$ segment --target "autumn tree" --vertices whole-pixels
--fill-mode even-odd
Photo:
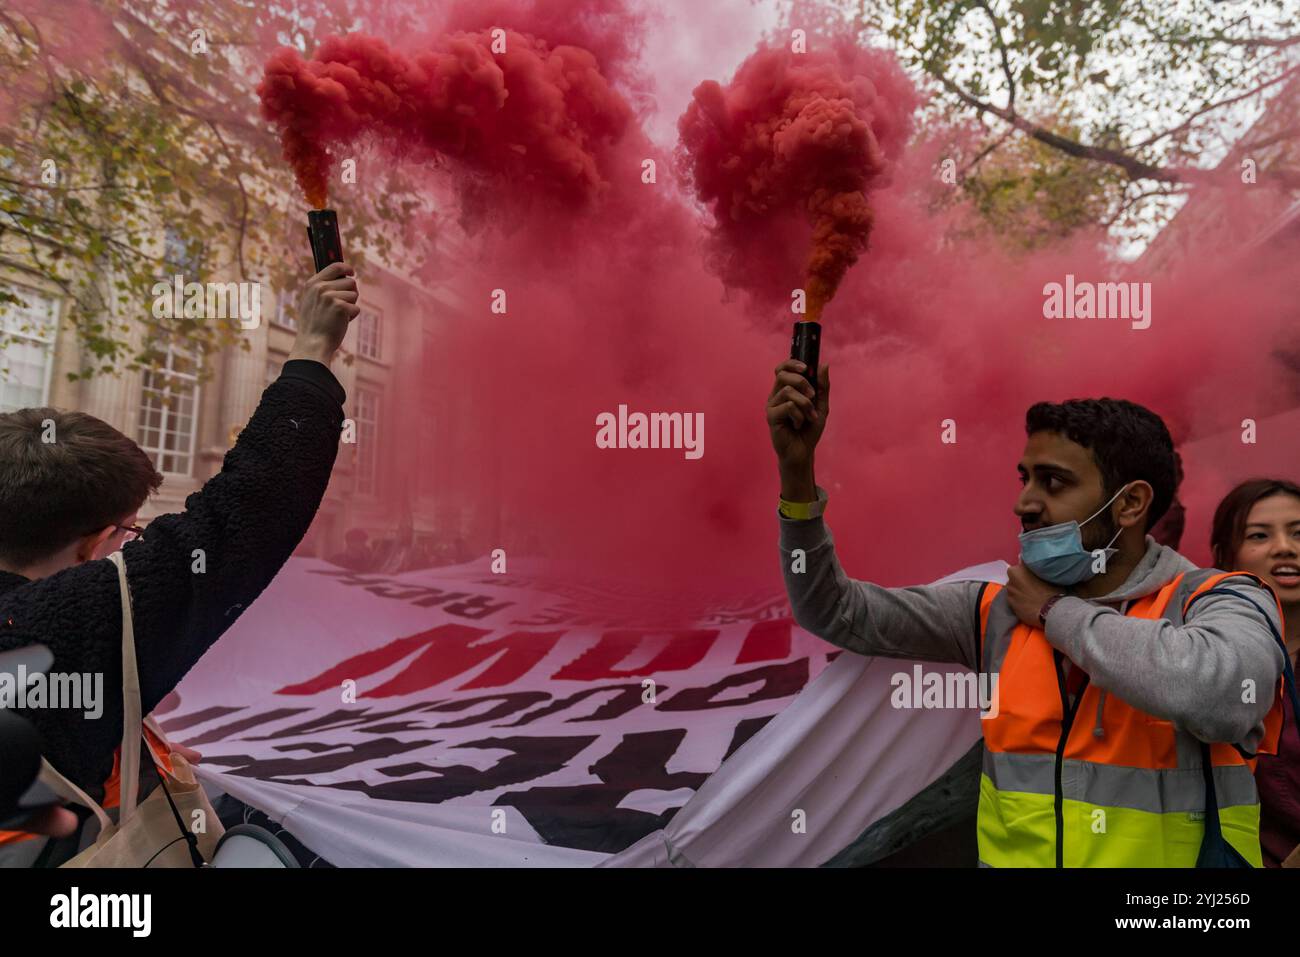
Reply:
[[[258,280],[267,289],[295,289],[306,273],[303,204],[282,161],[278,140],[258,115],[255,89],[266,54],[280,43],[310,50],[316,36],[345,29],[356,21],[352,5],[342,0],[267,4],[251,0],[194,0],[181,4],[136,0],[82,0],[53,5],[11,0],[0,5],[0,72],[9,82],[0,97],[0,270],[22,273],[59,288],[82,349],[81,377],[127,368],[156,368],[167,341],[179,337],[202,356],[235,343],[247,348],[237,320],[154,315],[152,288],[177,272],[198,280]],[[367,188],[348,195],[344,242],[354,260],[370,252],[386,260],[405,252],[418,259],[423,247],[419,239],[395,249],[391,227],[409,222],[422,205],[399,171],[373,163]],[[0,308],[17,297],[0,290]]]
[[[1300,7],[1292,0],[1259,0],[1248,5],[1187,0],[836,0],[841,17],[876,42],[884,42],[935,92],[926,116],[934,121],[976,121],[983,134],[959,157],[968,194],[996,220],[1036,206],[1047,190],[1058,203],[1063,229],[1095,221],[1148,235],[1178,207],[1178,198],[1195,187],[1215,188],[1215,167],[1232,151],[1260,158],[1256,174],[1260,184],[1291,193],[1300,192],[1300,123],[1288,122],[1251,126],[1274,95],[1296,96],[1300,84]]]

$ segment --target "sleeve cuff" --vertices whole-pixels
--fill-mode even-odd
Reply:
[[[798,519],[787,517],[778,509],[778,517],[780,525],[780,543],[783,550],[789,551],[799,547],[807,551],[829,541],[829,532],[820,513],[808,519]],[[818,503],[824,511],[828,499],[826,491],[819,486],[816,489]]]
[[[1074,635],[1078,633],[1080,622],[1074,619],[1081,613],[1085,615],[1091,614],[1094,609],[1092,604],[1081,598],[1067,594],[1060,598],[1049,610],[1043,624],[1044,632],[1054,646],[1067,654],[1074,650],[1071,641]],[[1073,623],[1062,628],[1062,622],[1072,622]],[[1069,643],[1071,648],[1062,647]]]
[[[790,502],[782,498],[779,501],[778,513],[784,518],[795,520],[806,520],[818,517],[824,513],[828,500],[828,496],[825,490],[819,486],[815,486],[815,499],[811,502]]]
[[[291,359],[284,364],[280,378],[305,381],[320,391],[333,402],[342,407],[346,399],[346,392],[328,367],[321,363],[310,359]]]

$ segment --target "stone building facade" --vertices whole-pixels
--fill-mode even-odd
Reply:
[[[298,553],[326,557],[341,550],[347,530],[363,528],[375,544],[406,530],[413,545],[427,555],[453,559],[450,548],[471,549],[490,538],[496,515],[467,515],[438,495],[454,463],[455,428],[447,416],[412,414],[395,407],[418,393],[413,379],[427,375],[438,354],[439,330],[462,314],[460,305],[446,293],[432,292],[394,270],[372,263],[360,279],[362,314],[353,322],[342,349],[352,360],[335,359],[333,370],[348,393],[345,413],[355,424],[355,443],[341,443],[333,480],[315,523]],[[183,509],[185,498],[219,470],[223,456],[253,412],[265,387],[277,376],[292,347],[295,331],[289,299],[262,289],[260,325],[241,333],[241,343],[209,356],[207,374],[198,377],[194,357],[181,347],[168,350],[166,379],[148,371],[128,371],[81,380],[67,377],[81,370],[81,353],[75,332],[59,324],[63,304],[56,292],[24,274],[0,275],[0,288],[18,295],[25,304],[1,310],[6,336],[0,360],[0,412],[36,405],[81,410],[109,422],[146,449],[165,481],[142,513],[143,519]]]

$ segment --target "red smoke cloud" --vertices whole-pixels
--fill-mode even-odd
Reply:
[[[692,102],[680,120],[681,160],[699,198],[714,213],[714,263],[725,283],[757,293],[761,300],[788,300],[792,286],[806,279],[807,317],[816,320],[849,269],[866,249],[874,218],[867,193],[883,183],[911,133],[911,115],[919,99],[892,57],[842,41],[822,51],[759,50],[743,63],[727,87],[709,79],[695,89]],[[801,218],[811,226],[810,248],[801,271],[793,271],[790,261]]]
[[[0,88],[0,123],[6,126],[19,122],[24,112],[41,104],[51,92],[51,83],[56,94],[60,91],[61,71],[65,66],[73,67],[78,75],[97,79],[107,74],[125,41],[114,27],[110,12],[93,0],[61,0],[57,4],[45,0],[5,0],[3,5],[5,42],[15,44],[9,55],[16,56],[18,43],[38,46],[43,69],[35,69],[24,75],[7,76]]]
[[[639,87],[643,81],[638,56],[646,25],[653,16],[630,0],[457,0],[450,7],[444,31],[480,32],[500,26],[545,39],[552,47],[573,46],[590,52],[599,62],[602,73],[612,81],[628,87]]]
[[[429,49],[408,58],[376,38],[357,34],[327,38],[310,61],[291,48],[278,49],[268,62],[258,91],[264,117],[279,126],[285,154],[310,204],[325,206],[335,150],[371,137],[394,155],[416,154],[428,161],[450,160],[491,181],[492,188],[518,196],[544,194],[567,206],[590,204],[607,185],[601,163],[602,152],[624,134],[632,115],[623,97],[612,89],[591,52],[574,46],[553,46],[526,33],[458,32],[438,39]]]
[[[1223,430],[1296,404],[1295,375],[1277,357],[1297,347],[1291,327],[1300,257],[1274,245],[1233,259],[1218,233],[1190,234],[1173,271],[1114,263],[1096,236],[1044,251],[1016,255],[969,233],[959,211],[933,215],[942,149],[907,140],[916,93],[885,55],[810,36],[807,59],[761,52],[711,94],[661,108],[688,111],[716,170],[707,221],[662,174],[654,184],[639,176],[642,162],[658,155],[639,127],[636,61],[592,53],[596,72],[578,70],[594,117],[542,84],[532,107],[561,122],[559,130],[539,129],[532,115],[519,117],[533,142],[560,136],[552,151],[503,149],[507,127],[487,116],[432,110],[457,137],[429,138],[427,62],[445,63],[451,40],[412,41],[399,56],[377,41],[334,40],[308,62],[281,52],[279,79],[309,78],[279,95],[308,103],[303,134],[326,151],[363,137],[429,171],[431,181],[483,177],[495,187],[475,193],[491,214],[509,208],[508,227],[468,237],[439,297],[461,304],[433,317],[397,310],[384,320],[428,335],[420,369],[398,354],[379,432],[390,451],[384,489],[429,488],[481,557],[499,546],[514,558],[536,542],[571,580],[625,578],[657,592],[680,618],[691,618],[690,594],[779,588],[776,505],[779,483],[762,410],[775,364],[788,354],[788,326],[755,320],[753,305],[727,301],[718,279],[753,293],[755,305],[786,304],[808,265],[813,172],[827,155],[881,156],[885,165],[862,182],[870,208],[870,252],[842,283],[822,353],[835,373],[830,423],[817,456],[817,480],[831,492],[828,520],[850,575],[892,585],[925,581],[973,562],[1016,557],[1015,466],[1024,444],[1023,413],[1035,401],[1104,395],[1130,398],[1166,417],[1178,438]],[[557,56],[567,70],[586,60],[571,44],[586,36],[611,56],[630,57],[643,21],[607,2],[595,26],[574,3],[537,9],[497,3],[496,14],[535,80]],[[1044,285],[1071,275],[1085,281],[1152,281],[1151,328],[1136,331],[1124,320],[1049,320],[1043,316]],[[704,456],[690,461],[679,449],[598,449],[596,417],[623,404],[635,412],[704,413]],[[803,145],[803,127],[780,125],[800,148],[762,160],[759,115],[781,118],[797,84],[848,93],[823,98],[851,136],[824,149]],[[484,52],[486,22],[475,21],[454,75],[477,103],[497,104],[488,91],[515,88],[513,67]],[[1226,478],[1188,460],[1189,531],[1227,490]],[[1284,447],[1292,478],[1300,472],[1294,438],[1263,429],[1259,443]],[[433,464],[415,453],[413,440],[432,421],[440,431]],[[730,139],[703,125],[707,102],[725,107]],[[1221,194],[1228,215],[1248,188],[1225,186]],[[1189,532],[1188,555],[1205,558],[1204,534]],[[490,311],[496,288],[509,294],[506,315]],[[1252,468],[1254,448],[1234,444],[1241,468]],[[949,418],[956,423],[956,444],[940,441]],[[725,165],[741,155],[755,180]],[[543,166],[540,159],[563,155],[577,160]],[[770,179],[783,161],[791,182]],[[348,108],[330,116],[331,94]]]

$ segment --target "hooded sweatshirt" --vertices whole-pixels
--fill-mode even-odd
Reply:
[[[1274,597],[1248,576],[1230,580],[1231,588],[1254,596],[1259,607],[1232,595],[1212,592],[1195,601],[1182,627],[1161,619],[1147,620],[1124,616],[1129,603],[1153,593],[1196,566],[1175,551],[1146,536],[1146,552],[1121,586],[1099,598],[1062,597],[1046,618],[1045,635],[1049,643],[1090,676],[1091,682],[1105,693],[1095,721],[1103,720],[1105,694],[1117,696],[1134,708],[1174,724],[1202,741],[1231,743],[1253,756],[1264,735],[1264,719],[1273,705],[1283,666],[1283,651],[1270,628],[1282,629]],[[978,672],[980,582],[963,581],[892,589],[849,578],[839,563],[830,531],[821,517],[795,521],[779,515],[783,575],[795,622],[814,635],[856,654],[960,664]],[[1256,702],[1243,707],[1243,686],[1254,681]],[[795,563],[793,550],[803,549],[803,562]]]

